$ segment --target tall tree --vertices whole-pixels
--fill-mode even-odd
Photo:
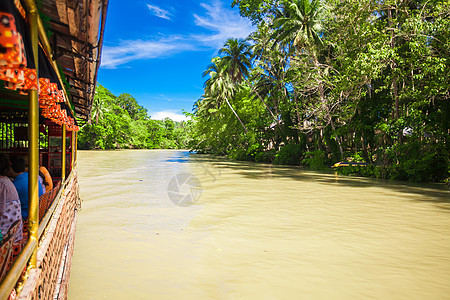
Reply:
[[[234,95],[237,87],[234,83],[231,77],[228,72],[229,68],[223,63],[221,58],[217,57],[212,59],[212,63],[204,73],[204,76],[209,75],[210,77],[205,83],[205,97],[206,101],[211,100],[216,101],[216,106],[219,107],[224,100],[241,124],[247,134],[248,131],[246,127],[243,122],[234,109],[229,101]]]
[[[225,72],[229,75],[234,84],[241,82],[244,78],[248,77],[249,69],[251,66],[250,59],[251,55],[251,51],[249,49],[249,44],[243,40],[237,39],[229,39],[225,42],[224,47],[219,49],[219,55],[221,55],[221,63],[223,66]]]
[[[284,5],[283,10],[278,12],[274,20],[273,25],[276,29],[274,33],[274,38],[285,45],[291,45],[295,47],[299,50],[304,49],[308,50],[309,54],[314,55],[314,59],[317,54],[317,47],[322,46],[321,34],[323,34],[322,24],[324,16],[324,8],[322,2],[319,0],[295,0],[293,1],[287,1]]]
[[[307,58],[302,60],[308,64],[309,59],[313,62],[313,66],[315,74],[313,77],[314,81],[314,86],[316,87],[320,102],[320,111],[325,116],[333,131],[336,130],[332,109],[325,93],[327,81],[327,73],[328,66],[319,62],[318,54],[323,44],[321,36],[324,34],[322,25],[325,14],[324,4],[319,0],[292,0],[286,2],[282,10],[278,12],[273,22],[274,31],[273,36],[278,42],[287,47],[292,51],[295,59],[300,56]],[[342,158],[344,154],[342,144],[342,140],[340,136],[336,134],[336,138]],[[314,89],[314,87],[308,86],[308,90]]]
[[[92,105],[91,112],[91,118],[95,119],[95,123],[98,124],[99,120],[100,119],[102,118],[104,114],[104,110],[103,103],[100,97],[96,95],[94,98]]]
[[[131,118],[135,120],[148,118],[147,117],[147,109],[139,105],[134,97],[127,93],[123,93],[118,96],[117,100],[117,104],[123,109],[128,112]]]
[[[271,18],[274,14],[276,10],[281,6],[284,1],[282,0],[233,0],[232,7],[238,6],[241,16],[247,17],[251,20],[253,24],[259,24]]]

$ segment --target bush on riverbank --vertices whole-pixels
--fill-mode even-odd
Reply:
[[[448,177],[449,166],[448,163],[449,158],[446,154],[446,151],[444,146],[440,144],[425,144],[417,141],[406,144],[398,145],[389,152],[388,161],[390,163],[388,169],[388,177],[397,180],[407,180],[417,182],[437,182],[442,181]]]
[[[303,155],[306,157],[302,160],[302,165],[307,166],[315,170],[320,170],[328,168],[331,163],[327,156],[325,152],[320,150],[315,150],[317,151],[307,152]]]
[[[297,144],[287,144],[280,148],[280,150],[276,153],[274,161],[275,164],[294,165],[300,165],[301,160],[303,156],[304,148],[303,150],[303,145]]]
[[[399,146],[394,149],[385,150],[378,153],[379,155],[372,163],[368,162],[365,166],[344,166],[333,168],[338,174],[398,180],[406,180],[416,182],[443,182],[448,179],[449,169],[448,157],[445,156],[445,149],[438,145],[422,145],[419,143],[412,143]],[[253,146],[246,150],[244,149],[232,150],[227,156],[235,160],[242,161],[252,161],[262,163],[272,163],[282,165],[292,165],[308,167],[314,170],[327,170],[334,163],[331,158],[333,154],[329,154],[321,150],[301,152],[301,145],[295,144],[289,144],[284,146],[278,151],[274,149],[267,151],[257,146]],[[358,152],[350,157],[353,162],[364,162],[364,160]],[[202,153],[211,153],[209,150]]]

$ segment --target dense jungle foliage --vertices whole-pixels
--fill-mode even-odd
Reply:
[[[135,98],[128,94],[122,94],[117,97],[101,85],[98,85],[91,112],[91,121],[82,127],[79,133],[79,149],[151,149],[155,148],[166,149],[175,149],[186,148],[187,141],[188,125],[184,122],[176,122],[168,118],[164,120],[154,120],[150,119],[146,109],[138,104]]]
[[[239,8],[241,15],[250,19],[258,27],[247,40],[229,39],[204,72],[206,78],[204,94],[195,104],[191,124],[192,128],[190,146],[195,151],[231,156],[236,159],[272,163],[310,166],[317,169],[342,161],[368,162],[370,167],[339,168],[341,172],[380,177],[416,181],[442,181],[449,177],[449,132],[450,110],[449,92],[450,78],[450,2],[439,0],[390,0],[384,1],[362,0],[234,0],[232,5]]]

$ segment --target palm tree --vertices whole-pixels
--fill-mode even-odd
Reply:
[[[96,95],[96,96],[93,101],[91,111],[91,119],[94,118],[96,122],[97,125],[100,118],[101,119],[103,116],[103,103],[99,96]]]
[[[241,119],[236,112],[229,101],[229,98],[233,98],[235,94],[237,88],[235,84],[230,76],[227,72],[227,66],[223,63],[221,58],[217,57],[212,59],[212,62],[208,68],[203,74],[203,76],[209,75],[210,77],[205,83],[205,94],[202,100],[206,103],[216,102],[216,108],[220,108],[222,102],[225,101],[243,127],[246,133],[248,133],[248,131]]]
[[[273,36],[281,45],[286,46],[298,54],[309,54],[310,57],[319,75],[316,84],[322,108],[327,117],[333,131],[336,130],[330,108],[326,103],[325,94],[325,88],[322,78],[324,73],[318,59],[318,53],[322,44],[321,36],[323,32],[322,29],[322,21],[324,17],[324,7],[321,0],[292,0],[284,6],[283,11],[278,11],[273,23],[274,32]],[[341,137],[336,134],[336,140],[338,144],[341,155],[344,156],[342,145]]]
[[[254,48],[260,43],[255,43],[255,46],[250,46],[245,40],[232,39],[228,39],[224,45],[219,51],[219,54],[223,55],[221,58],[221,63],[223,66],[225,72],[230,76],[233,83],[237,84],[249,77],[249,70],[251,67],[251,58],[255,56],[252,50],[255,49],[259,52],[255,55],[262,55],[262,49],[258,49]],[[264,105],[279,126],[279,121],[277,118],[252,84],[248,80],[247,82],[253,92],[257,95],[259,99]],[[256,34],[252,34],[255,36],[252,40],[256,40]],[[277,111],[277,107],[275,104],[275,111]],[[211,66],[206,71],[211,70]]]
[[[324,10],[320,0],[295,0],[290,3],[285,4],[283,11],[279,11],[273,22],[273,26],[275,30],[273,37],[284,45],[291,45],[298,49],[305,48],[309,50],[315,57],[317,48],[322,45],[322,41],[320,37],[322,33],[322,23]]]
[[[283,122],[282,118],[283,114],[280,107],[288,107],[285,105],[279,105],[289,101],[289,93],[286,88],[286,76],[289,65],[289,58],[283,47],[272,38],[273,30],[268,24],[261,24],[256,31],[251,34],[248,38],[253,42],[251,48],[253,54],[254,66],[249,80],[249,84],[253,92],[271,115],[280,132],[283,139],[287,139],[281,125]]]
[[[248,42],[247,44],[244,40],[238,39],[228,39],[225,43],[223,47],[219,50],[219,55],[222,55],[221,62],[225,68],[225,72],[230,76],[233,83],[241,82],[244,78],[248,77],[248,70],[251,66],[250,60],[251,54]]]

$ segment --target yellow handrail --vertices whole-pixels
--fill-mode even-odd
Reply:
[[[38,230],[39,221],[38,208],[39,200],[37,175],[38,177],[39,155],[39,118],[38,95],[37,90],[30,90],[28,98],[29,102],[28,109],[28,133],[29,139],[28,143],[29,153],[29,176],[28,181],[29,189],[28,193],[29,201],[29,238],[25,247],[17,258],[0,285],[0,299],[6,299],[9,295],[16,284],[28,262],[29,262],[29,268],[36,268],[37,260]],[[40,19],[38,13],[35,0],[25,0],[28,7],[28,12],[30,31],[31,43],[36,71],[37,76],[39,74],[38,57],[38,24]]]
[[[0,284],[0,299],[7,299],[15,286],[28,262],[28,261],[37,247],[37,240],[29,239],[26,245],[15,261],[11,268],[8,272],[3,280]]]
[[[75,158],[74,162],[76,163],[78,158],[78,132],[75,132]]]
[[[75,159],[74,161],[75,157],[74,155],[75,153],[75,131],[72,131],[71,134],[71,169],[72,171],[74,165]]]
[[[66,125],[64,124],[62,124],[62,151],[61,156],[62,154],[61,161],[62,159],[61,170],[62,173],[61,178],[63,182],[65,178],[66,160]]]
[[[29,90],[28,117],[28,159],[29,163],[28,172],[28,196],[29,204],[28,225],[29,239],[37,242],[38,238],[39,214],[38,172],[39,164],[39,107],[38,90]],[[32,50],[33,52],[35,66],[37,75],[39,74],[38,55],[38,36],[37,27],[39,16],[35,4],[28,12]],[[34,249],[29,262],[31,268],[35,268],[37,263],[37,249]]]

